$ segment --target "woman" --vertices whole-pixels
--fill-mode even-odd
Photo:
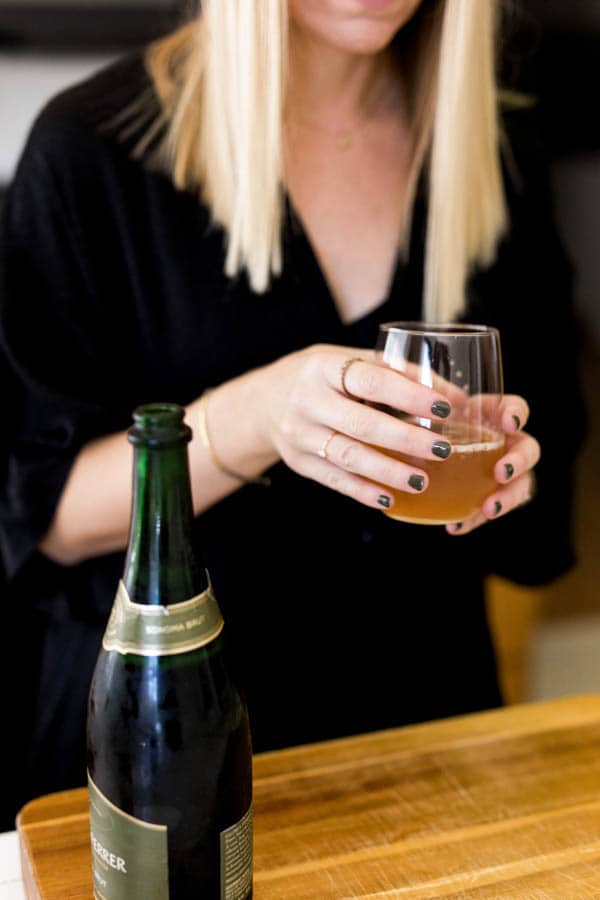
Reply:
[[[20,704],[28,714],[19,798],[84,782],[83,722],[90,675],[122,566],[129,517],[131,461],[125,432],[136,404],[162,399],[184,403],[195,433],[190,459],[199,538],[246,682],[256,751],[495,706],[501,702],[484,605],[483,578],[493,572],[528,584],[554,578],[572,563],[569,532],[570,484],[581,419],[575,370],[569,272],[554,231],[538,158],[519,134],[521,112],[506,121],[515,178],[502,177],[494,70],[494,2],[484,0],[264,0],[259,4],[205,0],[200,18],[140,54],[127,58],[51,102],[33,128],[7,203],[3,231],[5,282],[1,333],[12,402],[1,532],[10,611],[30,636],[32,667]],[[392,503],[388,485],[414,493],[424,472],[390,460],[363,441],[436,459],[428,435],[358,401],[366,399],[442,418],[445,395],[425,387],[412,396],[403,377],[374,364],[372,353],[379,321],[422,318],[483,321],[502,330],[508,391],[505,407],[506,453],[497,466],[498,486],[475,517],[444,530],[401,525],[377,513]],[[545,443],[536,496],[530,504],[533,468],[540,455],[538,440]],[[560,367],[548,356],[559,337]]]

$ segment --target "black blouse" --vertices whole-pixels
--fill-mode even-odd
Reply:
[[[84,782],[83,723],[89,678],[124,560],[120,552],[67,567],[57,566],[37,552],[76,454],[91,439],[128,427],[134,406],[151,401],[190,402],[206,389],[307,345],[324,342],[373,347],[379,321],[420,318],[426,200],[417,200],[408,262],[399,261],[390,292],[378,309],[351,325],[343,324],[305,232],[289,204],[284,236],[284,270],[264,296],[251,292],[245,275],[231,281],[223,274],[223,234],[194,196],[176,190],[168,178],[131,157],[128,146],[98,127],[149,85],[140,55],[122,61],[53,100],[36,121],[5,204],[1,235],[3,270],[0,365],[5,387],[5,426],[0,440],[4,473],[0,490],[0,551],[5,574],[4,611],[20,634],[29,634],[27,675],[22,681],[18,703],[27,720],[22,796]],[[527,506],[462,538],[452,538],[442,529],[401,524],[295,474],[282,463],[272,467],[272,487],[246,486],[197,518],[197,531],[248,692],[256,750],[387,727],[491,706],[500,702],[483,598],[483,577],[492,572],[529,585],[552,579],[571,566],[570,503],[574,457],[580,440],[583,416],[576,372],[576,331],[571,304],[571,272],[556,235],[541,157],[528,133],[527,113],[515,113],[507,123],[519,178],[506,180],[513,226],[492,268],[471,278],[466,320],[498,326],[502,336],[507,391],[523,394],[533,408],[529,428],[544,445],[536,498]]]

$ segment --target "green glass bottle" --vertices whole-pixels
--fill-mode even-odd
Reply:
[[[193,515],[187,453],[191,432],[183,422],[184,410],[175,404],[138,407],[128,436],[135,449],[132,518],[124,574],[106,630],[90,690],[87,735],[92,858],[95,897],[99,900],[242,900],[252,897],[252,794],[251,747],[247,708],[230,674],[224,650],[223,621],[204,566],[199,563],[192,539]]]

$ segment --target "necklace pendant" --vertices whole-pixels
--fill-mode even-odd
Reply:
[[[352,137],[350,132],[344,131],[339,134],[336,138],[336,145],[339,150],[345,151],[349,149],[352,145]]]

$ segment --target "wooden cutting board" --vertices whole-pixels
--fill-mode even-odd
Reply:
[[[353,898],[499,898],[575,900],[600,896],[600,696],[590,695],[534,704],[256,756],[255,760],[255,900],[349,900]],[[86,791],[80,790],[42,797],[25,806],[18,819],[25,885],[30,900],[89,900],[92,896]]]

